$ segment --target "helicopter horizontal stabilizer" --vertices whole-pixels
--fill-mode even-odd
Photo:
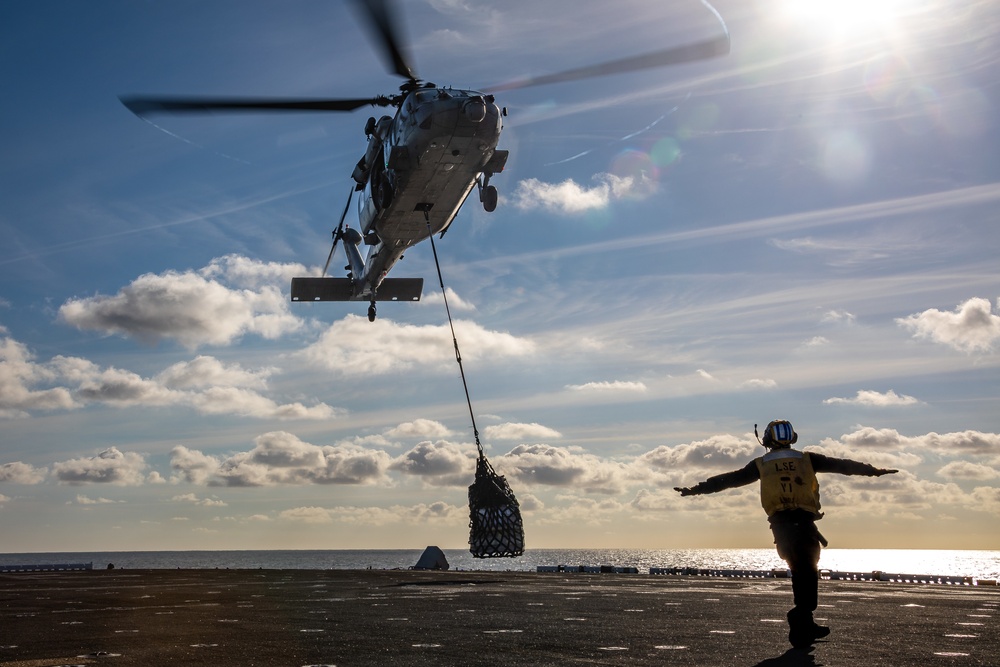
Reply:
[[[369,297],[355,294],[355,283],[349,278],[319,277],[295,277],[291,283],[291,301],[354,301],[369,300]],[[385,278],[379,286],[377,292],[377,300],[382,302],[389,301],[419,301],[422,293],[423,278]]]
[[[378,287],[377,292],[377,299],[380,301],[419,301],[422,293],[423,282],[423,278],[385,278]]]

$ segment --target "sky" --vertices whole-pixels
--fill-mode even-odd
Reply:
[[[1000,6],[990,0],[717,1],[733,46],[724,58],[605,78],[509,91],[496,100],[509,111],[499,146],[510,151],[496,212],[486,213],[473,195],[437,246],[481,440],[493,467],[506,476],[522,507],[527,548],[637,548],[770,547],[771,537],[754,486],[690,499],[671,490],[741,466],[763,453],[753,429],[779,417],[793,422],[802,448],[900,470],[883,478],[821,475],[824,533],[834,548],[1000,549],[995,525],[1000,514],[1000,226]],[[392,93],[398,85],[346,2],[161,1],[41,2],[0,5],[0,432],[0,552],[226,549],[465,548],[468,537],[467,489],[476,466],[474,438],[429,243],[411,249],[392,275],[426,279],[420,304],[380,304],[378,320],[368,323],[364,303],[290,303],[289,278],[319,273],[365,143],[364,124],[371,113],[135,117],[117,101],[120,94],[165,94],[356,97]],[[475,89],[719,35],[719,18],[700,0],[528,1],[417,0],[401,3],[402,25],[419,78]]]

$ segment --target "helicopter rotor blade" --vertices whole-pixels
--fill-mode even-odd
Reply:
[[[353,196],[354,188],[352,187],[337,228],[333,235],[333,243],[323,268],[321,276],[326,276],[329,266],[337,246],[338,241],[340,240],[343,234],[343,227]]]
[[[374,98],[320,99],[245,98],[183,97],[141,96],[124,96],[119,99],[127,108],[139,117],[157,114],[178,113],[208,113],[216,111],[231,112],[341,112],[352,111],[365,106],[389,106],[394,103],[391,98],[380,96]]]
[[[329,252],[320,277],[325,277],[327,273],[329,266],[336,249],[339,239],[339,235],[335,232],[333,236],[333,243],[330,251]]]
[[[391,0],[355,0],[355,4],[360,6],[360,13],[364,16],[388,60],[391,64],[391,71],[411,81],[416,81],[414,71],[399,39],[399,31],[393,16],[399,14],[398,6]]]
[[[525,78],[483,89],[487,93],[506,91],[542,85],[573,81],[672,65],[701,60],[727,55],[730,51],[730,40],[728,32],[719,37],[630,57],[542,76]]]

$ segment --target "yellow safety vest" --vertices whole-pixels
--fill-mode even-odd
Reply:
[[[808,453],[790,449],[777,449],[770,451],[762,457],[756,459],[761,481],[761,503],[768,516],[780,511],[794,509],[801,509],[820,514],[819,485]]]

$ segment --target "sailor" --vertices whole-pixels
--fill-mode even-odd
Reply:
[[[714,476],[692,487],[674,487],[683,496],[712,493],[760,481],[761,503],[768,517],[778,555],[787,563],[791,573],[794,607],[787,615],[789,626],[789,642],[796,648],[805,648],[829,634],[829,627],[817,625],[813,619],[813,611],[817,608],[819,572],[818,568],[821,546],[828,545],[814,523],[821,518],[819,488],[816,473],[827,472],[849,475],[878,476],[899,472],[894,469],[877,468],[869,464],[791,449],[799,437],[788,421],[776,420],[768,423],[761,443],[768,451],[739,470]]]

